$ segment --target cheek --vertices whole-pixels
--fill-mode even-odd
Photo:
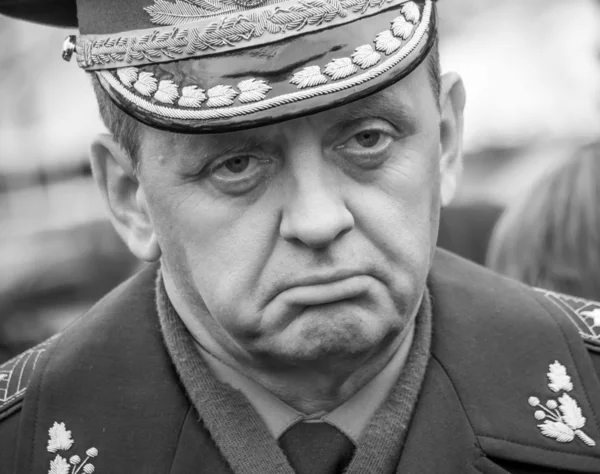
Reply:
[[[377,206],[373,203],[368,206],[375,210],[382,208],[384,212],[378,211],[382,219],[387,219],[386,231],[394,230],[409,234],[428,226],[431,209],[439,203],[440,186],[439,149],[426,142],[415,144],[411,147],[404,147],[378,171],[375,179],[369,187],[380,200]]]
[[[228,319],[249,310],[247,302],[270,254],[270,246],[273,241],[274,213],[260,205],[248,206],[235,205],[235,201],[206,198],[197,185],[190,184],[188,189],[168,195],[156,196],[152,204],[155,214],[153,218],[161,247],[165,264],[176,269],[175,274],[185,274],[187,282],[181,282],[189,288],[189,296],[197,300],[199,296],[204,306],[225,326],[233,324],[247,324],[243,321]]]
[[[406,149],[402,150],[402,158],[386,165],[380,172],[376,180],[361,188],[352,202],[353,209],[359,229],[384,255],[394,274],[404,281],[397,281],[408,294],[414,284],[423,280],[428,271],[434,247],[439,217],[439,152],[436,147],[428,146],[418,151]]]

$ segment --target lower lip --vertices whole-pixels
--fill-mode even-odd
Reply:
[[[283,298],[286,303],[293,305],[303,305],[305,306],[327,304],[356,297],[367,292],[372,281],[370,277],[362,275],[348,278],[324,284],[293,287],[280,294],[280,298]]]

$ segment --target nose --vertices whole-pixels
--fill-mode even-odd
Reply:
[[[343,197],[338,185],[327,180],[318,170],[308,175],[304,175],[300,180],[296,180],[289,189],[288,200],[284,203],[280,231],[281,237],[290,242],[299,242],[311,248],[322,248],[326,247],[354,227],[354,218],[344,202]]]

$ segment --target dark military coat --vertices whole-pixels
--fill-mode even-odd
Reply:
[[[574,472],[600,474],[600,363],[596,303],[532,289],[503,278],[445,252],[438,251],[428,283],[433,301],[433,334],[431,358],[400,461],[398,473],[481,474]],[[231,473],[182,388],[164,346],[155,307],[154,288],[155,266],[150,265],[99,302],[91,311],[58,336],[0,366],[0,473],[58,473],[91,472],[84,465],[93,464],[96,473]],[[70,472],[65,465],[51,465],[58,452],[71,465]]]

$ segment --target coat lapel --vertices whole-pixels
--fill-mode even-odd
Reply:
[[[450,380],[437,360],[433,356],[430,360],[418,403],[415,409],[398,469],[398,474],[446,474],[451,473],[482,474],[473,468],[473,464],[481,455],[481,451],[477,449],[476,439],[464,409]]]

